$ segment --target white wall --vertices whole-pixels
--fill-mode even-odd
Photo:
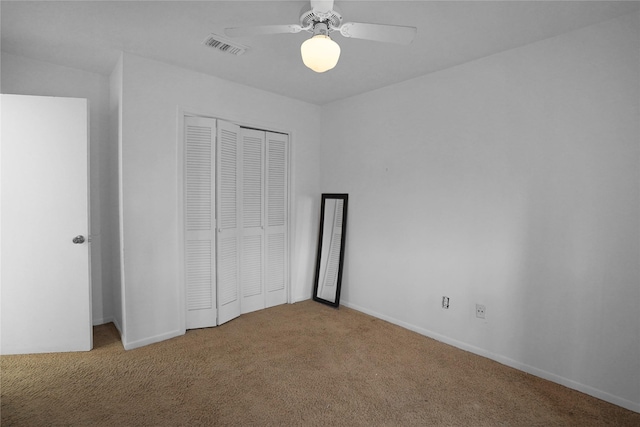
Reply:
[[[106,160],[110,182],[114,183],[110,188],[105,205],[116,216],[109,215],[109,229],[113,231],[111,238],[113,242],[110,248],[111,273],[112,281],[110,282],[113,299],[113,321],[121,336],[122,342],[126,341],[124,335],[125,331],[124,306],[122,269],[121,268],[123,256],[121,245],[123,238],[120,234],[122,230],[120,226],[121,206],[120,198],[122,194],[120,174],[121,168],[122,118],[123,88],[123,59],[121,55],[109,78],[110,87],[109,106],[109,139],[111,146],[115,147],[115,152]]]
[[[308,299],[311,294],[313,264],[319,205],[319,174],[320,108],[315,106],[133,55],[125,54],[123,64],[122,138],[121,146],[122,214],[123,240],[124,338],[125,348],[132,348],[184,333],[184,309],[179,292],[179,264],[177,170],[178,114],[180,109],[269,128],[291,132],[292,172],[292,274],[293,300]]]
[[[436,338],[640,412],[640,182],[639,177],[640,105],[640,14],[633,14],[329,105],[323,109],[323,128],[331,127],[332,138],[322,138],[321,191],[350,193],[348,231],[342,299],[344,303]],[[475,303],[486,304],[486,320],[475,319]],[[451,308],[441,309],[441,297],[451,297]]]
[[[109,255],[114,244],[112,236],[117,230],[117,210],[109,209],[105,203],[114,184],[111,180],[112,173],[109,169],[108,159],[114,157],[116,147],[109,143],[108,134],[109,116],[108,112],[109,84],[108,78],[104,76],[2,52],[1,61],[1,93],[32,95],[87,98],[89,102],[90,116],[90,149],[91,223],[92,241],[91,245],[92,257],[92,313],[94,325],[112,321],[112,301],[111,288],[113,267]]]

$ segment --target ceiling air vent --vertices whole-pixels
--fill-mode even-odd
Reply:
[[[244,53],[248,48],[248,47],[234,42],[216,34],[211,33],[207,36],[203,43],[205,45],[218,50],[224,52],[236,55],[240,55]]]

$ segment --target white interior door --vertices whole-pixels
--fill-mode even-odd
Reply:
[[[199,117],[185,117],[184,136],[184,214],[185,222],[184,257],[186,292],[186,329],[220,325],[244,313],[287,302],[288,277],[288,135],[245,128],[225,121]]]
[[[243,314],[265,308],[264,277],[264,168],[265,131],[242,128],[241,132],[242,152],[242,175],[241,196],[242,200],[241,219],[241,261],[240,270],[242,298],[241,303],[241,310]]]
[[[190,329],[216,326],[217,316],[215,281],[216,273],[215,253],[216,243],[215,198],[215,148],[216,120],[202,117],[185,117],[184,132],[185,150],[185,186],[184,191],[185,203],[185,267],[186,299],[186,328]]]
[[[1,95],[2,140],[0,154],[1,173],[0,242],[1,341],[0,352],[6,354],[76,351],[86,351],[92,348],[91,296],[89,258],[88,177],[88,105],[85,99],[26,96],[18,95]],[[73,241],[76,236],[85,236],[79,240]]]
[[[239,211],[238,182],[241,178],[239,171],[241,162],[241,157],[238,151],[240,146],[240,127],[228,122],[217,120],[217,129],[216,183],[217,193],[217,248],[216,252],[217,268],[218,324],[222,324],[240,315],[240,301],[239,258]]]
[[[287,236],[288,224],[287,216],[288,208],[288,179],[287,172],[288,136],[283,134],[241,128],[242,152],[242,187],[241,232],[241,264],[240,269],[242,298],[241,305],[242,313],[245,313],[285,303],[288,278],[288,240]]]
[[[266,225],[265,229],[266,241],[266,307],[287,303],[288,276],[289,268],[288,261],[289,257],[288,240],[288,135],[278,133],[266,132]]]

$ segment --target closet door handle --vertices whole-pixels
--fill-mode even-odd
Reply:
[[[85,242],[85,240],[84,236],[80,235],[79,235],[72,239],[74,244],[81,244]]]

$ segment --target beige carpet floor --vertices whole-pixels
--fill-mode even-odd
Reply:
[[[188,331],[184,336],[130,351],[123,351],[117,331],[112,324],[94,327],[94,350],[89,352],[7,356],[1,357],[1,425],[6,426],[194,426],[203,425],[254,426],[310,426],[333,425],[368,426],[640,426],[639,414],[452,347],[383,321],[344,307],[336,309],[310,301],[280,306],[244,315],[220,327]]]

